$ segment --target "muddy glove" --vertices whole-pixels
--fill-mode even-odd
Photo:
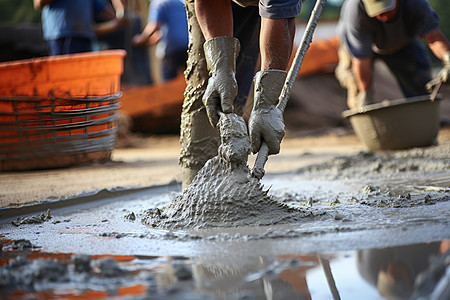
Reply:
[[[449,51],[445,53],[442,60],[443,66],[443,67],[440,72],[439,71],[438,77],[441,81],[442,82],[447,82],[448,78],[449,80],[450,66],[450,51]]]
[[[254,81],[255,90],[254,95],[254,104],[249,121],[249,125],[251,145],[253,153],[257,153],[261,146],[262,139],[267,143],[269,150],[269,155],[276,154],[280,152],[280,144],[285,132],[285,127],[282,112],[277,106],[282,89],[287,75],[287,71],[279,70],[269,69],[258,72],[255,76]]]
[[[237,81],[235,77],[236,61],[240,48],[240,43],[236,38],[230,37],[216,37],[205,42],[203,46],[208,69],[210,76],[207,87],[202,100],[205,106],[211,124],[216,127],[219,118],[218,109],[225,113],[229,113],[233,112],[233,103],[238,91]]]
[[[375,102],[373,96],[373,91],[371,90],[366,90],[368,91],[359,92],[357,98],[357,107],[361,107],[367,105],[372,104]]]

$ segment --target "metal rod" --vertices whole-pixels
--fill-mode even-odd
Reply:
[[[341,299],[334,280],[331,270],[330,265],[328,260],[323,258],[319,255],[318,254],[318,259],[322,267],[331,293],[334,300],[339,300]]]

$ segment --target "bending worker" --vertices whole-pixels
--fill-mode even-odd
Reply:
[[[189,38],[187,69],[185,73],[187,84],[181,119],[181,134],[180,139],[181,147],[180,162],[183,172],[183,187],[187,186],[207,160],[217,155],[219,140],[216,125],[219,118],[218,112],[230,113],[234,112],[242,116],[254,75],[254,104],[249,123],[250,136],[253,153],[258,152],[263,139],[269,145],[269,154],[278,154],[285,129],[282,113],[276,106],[280,94],[287,75],[286,71],[292,50],[295,31],[295,16],[299,14],[301,9],[301,0],[277,0],[243,1],[217,0],[213,1],[201,0],[187,0],[186,4],[188,20]],[[259,52],[261,56],[260,71],[255,75]]]
[[[336,76],[342,86],[347,88],[347,105],[352,109],[365,105],[373,103],[372,75],[373,59],[379,59],[383,60],[396,78],[405,97],[409,97],[427,94],[426,83],[431,80],[431,60],[419,38],[423,38],[435,56],[441,60],[444,66],[438,75],[443,82],[447,81],[450,68],[450,44],[439,28],[439,18],[437,14],[430,6],[427,0],[346,0],[341,9],[338,31],[341,39],[341,45],[339,51],[339,64],[336,70]]]

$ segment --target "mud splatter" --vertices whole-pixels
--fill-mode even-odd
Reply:
[[[50,209],[48,209],[46,213],[42,213],[38,215],[25,217],[19,217],[14,221],[12,221],[12,224],[16,226],[19,226],[25,224],[37,224],[42,223],[51,219],[52,217],[50,211]]]
[[[244,119],[234,114],[223,114],[220,118],[219,123],[221,144],[217,156],[209,160],[182,194],[174,199],[170,205],[162,209],[150,209],[144,212],[142,220],[146,224],[155,227],[178,229],[216,227],[233,227],[271,225],[283,223],[299,221],[304,217],[313,215],[313,212],[307,209],[293,208],[277,201],[266,192],[258,179],[251,177],[247,161],[250,150],[250,144]]]

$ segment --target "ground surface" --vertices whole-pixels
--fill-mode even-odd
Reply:
[[[119,188],[132,188],[166,184],[173,180],[181,181],[180,169],[178,165],[179,141],[177,136],[167,136],[165,137],[151,137],[139,139],[139,147],[115,149],[112,154],[112,161],[106,163],[51,170],[0,173],[0,206],[5,207],[65,197],[72,197],[78,194],[102,189]],[[305,153],[317,153],[316,161],[338,154],[349,153],[356,153],[364,148],[354,135],[340,136],[332,134],[319,137],[293,138],[286,138],[283,144],[282,154],[270,159],[267,165],[267,172],[275,172],[292,171],[297,168],[314,162],[311,157],[301,155]]]

